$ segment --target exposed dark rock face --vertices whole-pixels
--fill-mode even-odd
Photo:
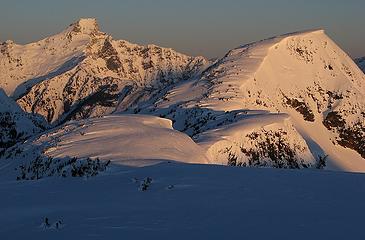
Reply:
[[[108,38],[106,39],[105,40],[103,46],[99,52],[99,54],[98,52],[99,57],[104,58],[104,59],[112,56],[118,55],[118,53],[114,47],[113,46],[110,39]]]
[[[313,122],[315,121],[315,117],[312,111],[307,105],[305,102],[302,102],[296,99],[291,99],[286,97],[286,104],[290,106],[296,110],[298,112],[303,115],[305,121]]]
[[[248,139],[254,144],[254,148],[247,148],[243,145],[241,148],[242,153],[248,157],[248,162],[239,163],[239,165],[246,166],[253,166],[257,167],[268,166],[268,165],[275,168],[307,168],[311,166],[307,163],[297,155],[297,151],[304,151],[301,147],[296,145],[292,146],[288,143],[288,133],[284,130],[273,131],[271,130],[263,130],[259,132],[254,132],[247,135]]]
[[[359,122],[355,123],[350,127],[348,127],[339,112],[334,111],[327,114],[327,115],[323,122],[327,129],[332,130],[336,130],[339,135],[337,141],[337,143],[344,147],[352,149],[358,152],[365,159],[365,127]]]
[[[326,127],[327,129],[331,130],[332,128],[341,129],[345,127],[346,122],[342,119],[341,115],[337,112],[331,112],[329,113],[328,113],[323,123]]]
[[[118,57],[119,56],[112,56],[106,60],[106,65],[109,70],[116,72],[118,72],[118,71],[122,66],[121,67],[121,62]]]
[[[122,64],[118,56],[118,52],[117,51],[113,46],[110,39],[108,37],[104,42],[103,46],[99,52],[98,55],[99,57],[104,59],[106,63],[107,68],[112,71],[117,72],[119,72],[120,68],[122,68]]]
[[[106,111],[110,113],[116,106],[118,102],[119,97],[122,95],[118,93],[118,85],[105,85],[98,88],[97,91],[91,94],[77,103],[68,111],[64,114],[65,118],[60,122],[64,122],[73,119],[77,120],[78,119],[83,119],[87,118],[92,117],[93,111],[97,108],[102,108],[111,109]],[[106,112],[103,113],[106,114]]]

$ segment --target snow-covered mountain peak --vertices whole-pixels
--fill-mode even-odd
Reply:
[[[342,91],[361,92],[365,82],[364,75],[358,69],[350,58],[321,30],[310,30],[288,34],[245,45],[232,50],[204,73],[204,80],[210,83],[209,92],[210,97],[206,99],[206,106],[216,107],[221,110],[230,110],[246,108],[248,104],[252,107],[258,99],[265,107],[276,106],[273,110],[278,110],[282,102],[283,95],[303,95],[307,88],[311,88],[311,92],[315,91],[316,86],[334,92]],[[253,94],[256,88],[259,95]],[[248,103],[251,98],[254,103]],[[278,96],[273,98],[273,94]]]
[[[282,37],[298,36],[302,35],[311,34],[325,34],[325,30],[320,28],[316,28],[318,29],[309,29],[300,31],[292,32],[280,35]]]
[[[35,84],[51,77],[67,71],[74,66],[84,57],[86,49],[92,42],[104,37],[105,34],[99,31],[96,21],[92,19],[81,19],[59,33],[36,42],[23,45],[15,43],[9,40],[0,45],[0,80],[1,86],[8,95],[16,99],[27,92],[27,90]]]
[[[307,29],[309,30],[305,30],[287,33],[268,38],[262,40],[249,43],[240,46],[229,51],[228,54],[233,51],[235,50],[242,49],[246,49],[250,47],[261,46],[266,44],[269,45],[273,45],[280,42],[281,41],[291,37],[300,37],[298,36],[304,37],[310,35],[315,35],[315,34],[319,35],[323,35],[327,36],[324,29]]]
[[[98,25],[95,19],[80,19],[61,32],[35,43],[17,46],[10,50],[6,48],[0,55],[0,82],[7,94],[18,100],[19,105],[27,112],[34,112],[45,117],[50,123],[65,117],[64,112],[73,116],[77,113],[87,111],[85,116],[105,114],[106,109],[111,112],[111,106],[122,100],[126,93],[132,91],[139,91],[148,87],[150,91],[159,91],[173,83],[188,79],[200,73],[209,62],[205,58],[189,56],[175,51],[169,48],[165,48],[154,45],[143,46],[123,40],[114,40],[111,36],[99,31]],[[97,112],[93,113],[95,106],[100,103],[104,104]],[[87,105],[87,109],[81,109],[80,104]],[[105,104],[106,98],[110,100]]]
[[[241,46],[232,50],[205,70],[199,79],[171,90],[155,105],[161,109],[159,113],[166,112],[165,116],[176,121],[175,126],[193,136],[200,142],[199,133],[212,129],[215,133],[224,124],[216,122],[232,114],[233,122],[243,122],[242,118],[253,116],[257,123],[264,122],[268,124],[264,133],[259,133],[266,137],[268,132],[273,131],[283,135],[278,129],[285,129],[285,133],[290,133],[290,139],[297,139],[297,143],[304,142],[298,137],[293,137],[299,133],[307,142],[314,157],[325,154],[331,154],[331,162],[339,168],[348,170],[365,169],[365,153],[363,145],[365,134],[364,118],[365,114],[365,76],[354,63],[351,58],[328,37],[323,30],[310,30],[281,35],[275,37]],[[231,143],[216,141],[210,141],[215,138],[208,134],[209,148],[214,150],[214,156],[225,153],[222,158],[232,157],[240,159],[243,154],[239,151],[239,144],[247,144],[251,140],[244,140],[243,130],[239,130],[241,134],[239,141],[235,135],[230,136],[232,143],[239,143],[236,149]],[[278,113],[286,113],[290,117],[284,122],[280,121]],[[298,156],[304,156],[306,151],[304,146]],[[278,127],[273,130],[268,127],[275,123]],[[192,114],[183,121],[181,116]],[[342,160],[347,158],[353,160],[348,162]],[[228,135],[232,132],[223,131],[223,133]],[[199,119],[195,116],[207,115]],[[292,143],[288,139],[288,146]],[[348,150],[336,145],[341,145]]]
[[[72,32],[76,32],[86,34],[90,34],[94,33],[99,32],[99,26],[96,19],[94,18],[82,18],[77,21],[73,23],[72,23],[68,29],[74,31]]]

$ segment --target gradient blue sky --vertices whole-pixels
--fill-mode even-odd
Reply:
[[[313,28],[324,28],[329,36],[333,38],[339,45],[353,57],[365,56],[365,23],[364,19],[365,5],[365,0],[249,0],[125,0],[0,0],[0,41],[11,39],[19,43],[25,43],[37,40],[60,31],[80,17],[93,17],[97,18],[102,31],[109,33],[116,39],[123,39],[142,44],[152,43],[166,47],[170,47],[187,54],[194,55],[203,55],[209,57],[217,57],[222,55],[229,49],[246,43],[289,32]]]

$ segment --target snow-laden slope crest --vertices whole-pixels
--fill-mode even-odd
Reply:
[[[1,44],[0,65],[0,85],[7,93],[17,100],[18,104],[26,111],[36,113],[45,117],[48,122],[58,123],[71,119],[79,119],[111,113],[118,102],[124,99],[126,95],[141,91],[152,95],[171,84],[191,78],[200,72],[208,62],[204,57],[193,57],[182,54],[168,48],[164,48],[153,45],[142,46],[123,40],[115,40],[110,36],[100,31],[96,19],[80,19],[61,32],[55,35],[34,43],[19,45],[8,41]]]
[[[15,174],[20,179],[36,179],[48,176],[68,176],[68,171],[86,163],[85,168],[88,168],[90,164],[96,164],[91,167],[91,172],[95,168],[103,171],[106,164],[140,167],[167,161],[172,161],[188,163],[209,163],[204,150],[200,147],[190,138],[186,135],[173,129],[171,121],[153,116],[141,115],[109,115],[102,117],[76,121],[72,121],[29,140],[25,143],[17,145],[7,151],[1,161],[3,165],[8,165],[9,173]],[[71,175],[82,176],[82,172],[71,172]]]
[[[174,120],[176,128],[194,136],[206,131],[216,129],[233,122],[241,121],[243,115],[257,115],[271,113],[287,113],[292,126],[299,134],[300,138],[304,139],[314,157],[329,155],[329,165],[331,169],[341,169],[353,171],[365,171],[364,149],[365,129],[364,123],[365,111],[365,77],[350,57],[344,52],[327,36],[323,30],[312,30],[288,34],[241,46],[230,51],[204,71],[199,79],[178,85],[169,91],[156,102],[143,112],[154,112]],[[245,142],[237,142],[238,146]]]
[[[311,108],[317,108],[315,112],[309,108],[306,117],[310,121],[318,111],[323,112],[337,95],[348,90],[357,95],[364,89],[364,75],[356,67],[353,61],[321,30],[314,30],[285,35],[242,46],[232,50],[205,73],[203,79],[209,83],[209,97],[204,99],[205,106],[220,109],[228,110],[256,106],[269,109],[282,110],[283,101],[291,102],[291,98],[312,98]],[[361,97],[351,96],[359,101]]]

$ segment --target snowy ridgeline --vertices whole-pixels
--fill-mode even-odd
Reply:
[[[24,143],[16,145],[6,151],[0,164],[1,174],[10,176],[19,180],[34,180],[46,177],[56,176],[65,177],[89,177],[97,175],[113,165],[139,166],[139,167],[158,163],[164,161],[173,161],[189,163],[208,163],[204,150],[195,143],[186,135],[172,129],[170,120],[158,118],[153,116],[133,115],[111,115],[104,117],[70,122],[62,126],[47,132]]]
[[[16,112],[1,111],[1,118],[6,127],[2,130],[0,156],[5,165],[17,168],[18,179],[36,179],[44,176],[83,175],[76,172],[84,168],[87,176],[96,174],[107,168],[106,163],[142,166],[164,161],[172,161],[241,166],[288,168],[320,168],[359,172],[365,172],[365,95],[365,76],[351,59],[321,30],[292,33],[245,45],[231,50],[223,57],[212,63],[201,57],[186,56],[171,49],[150,45],[142,46],[115,39],[100,31],[95,19],[81,19],[60,33],[37,42],[23,45],[8,41],[0,45],[0,87],[21,106]],[[150,118],[153,124],[169,123],[158,128],[144,122],[147,117],[142,115],[158,116],[166,119]],[[111,114],[139,114],[135,119]],[[49,124],[38,122],[42,116]],[[92,161],[100,160],[94,167]],[[31,136],[25,144],[21,143]]]
[[[115,165],[132,166],[140,167],[165,162],[174,162],[227,165],[238,166],[288,168],[322,168],[326,167],[325,156],[313,157],[304,141],[287,121],[287,115],[272,115],[268,114],[259,121],[257,117],[253,118],[244,118],[228,127],[217,130],[208,131],[203,134],[196,136],[195,142],[188,136],[173,129],[171,120],[145,115],[112,115],[79,121],[72,121],[29,140],[24,143],[16,145],[4,152],[1,168],[3,174],[18,180],[34,180],[46,177],[56,176],[65,177],[92,177]]]
[[[62,179],[58,178],[36,181],[10,181],[1,179],[0,190],[0,239],[166,239],[293,239],[364,239],[363,220],[365,193],[364,174],[355,174],[309,170],[282,170],[226,167],[220,166],[165,163],[142,168],[118,167],[89,179],[72,178]]]

